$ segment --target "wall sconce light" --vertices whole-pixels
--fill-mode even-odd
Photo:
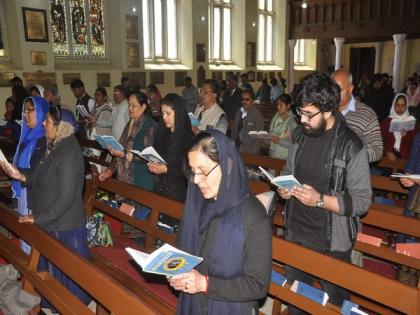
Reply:
[[[301,6],[302,9],[306,9],[308,6],[307,0],[303,0]]]
[[[200,18],[203,23],[206,19],[205,16],[201,16],[201,18]]]
[[[136,7],[132,7],[132,12],[136,12]]]
[[[252,27],[256,27],[256,22],[252,22]]]

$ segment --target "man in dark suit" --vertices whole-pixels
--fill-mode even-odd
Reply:
[[[242,91],[238,86],[238,79],[236,75],[233,74],[229,77],[228,81],[228,85],[229,89],[227,92],[222,105],[222,108],[227,115],[229,121],[229,125],[231,125],[236,113],[241,107],[241,99]]]

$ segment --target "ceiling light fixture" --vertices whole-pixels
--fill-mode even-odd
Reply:
[[[306,9],[308,6],[307,0],[303,0],[301,6],[302,9]]]

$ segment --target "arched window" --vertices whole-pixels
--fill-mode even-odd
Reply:
[[[55,58],[72,59],[104,59],[106,56],[106,40],[104,22],[104,17],[103,0],[50,0],[50,13],[52,36],[53,49]]]
[[[144,58],[146,62],[176,61],[179,59],[178,50],[178,25],[177,0],[142,0],[143,36]]]
[[[223,62],[232,62],[232,11],[233,9],[232,0],[209,0],[209,40],[210,44],[209,57],[210,62],[214,63]]]
[[[273,40],[274,19],[274,15],[273,0],[259,0],[258,3],[258,64],[267,64],[273,63],[273,46],[274,38]]]

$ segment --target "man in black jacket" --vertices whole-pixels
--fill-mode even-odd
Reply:
[[[236,113],[241,107],[241,101],[242,89],[238,87],[238,79],[236,75],[232,74],[229,78],[228,81],[228,85],[229,89],[226,93],[222,106],[222,108],[227,115],[229,120],[230,124],[232,123]]]

